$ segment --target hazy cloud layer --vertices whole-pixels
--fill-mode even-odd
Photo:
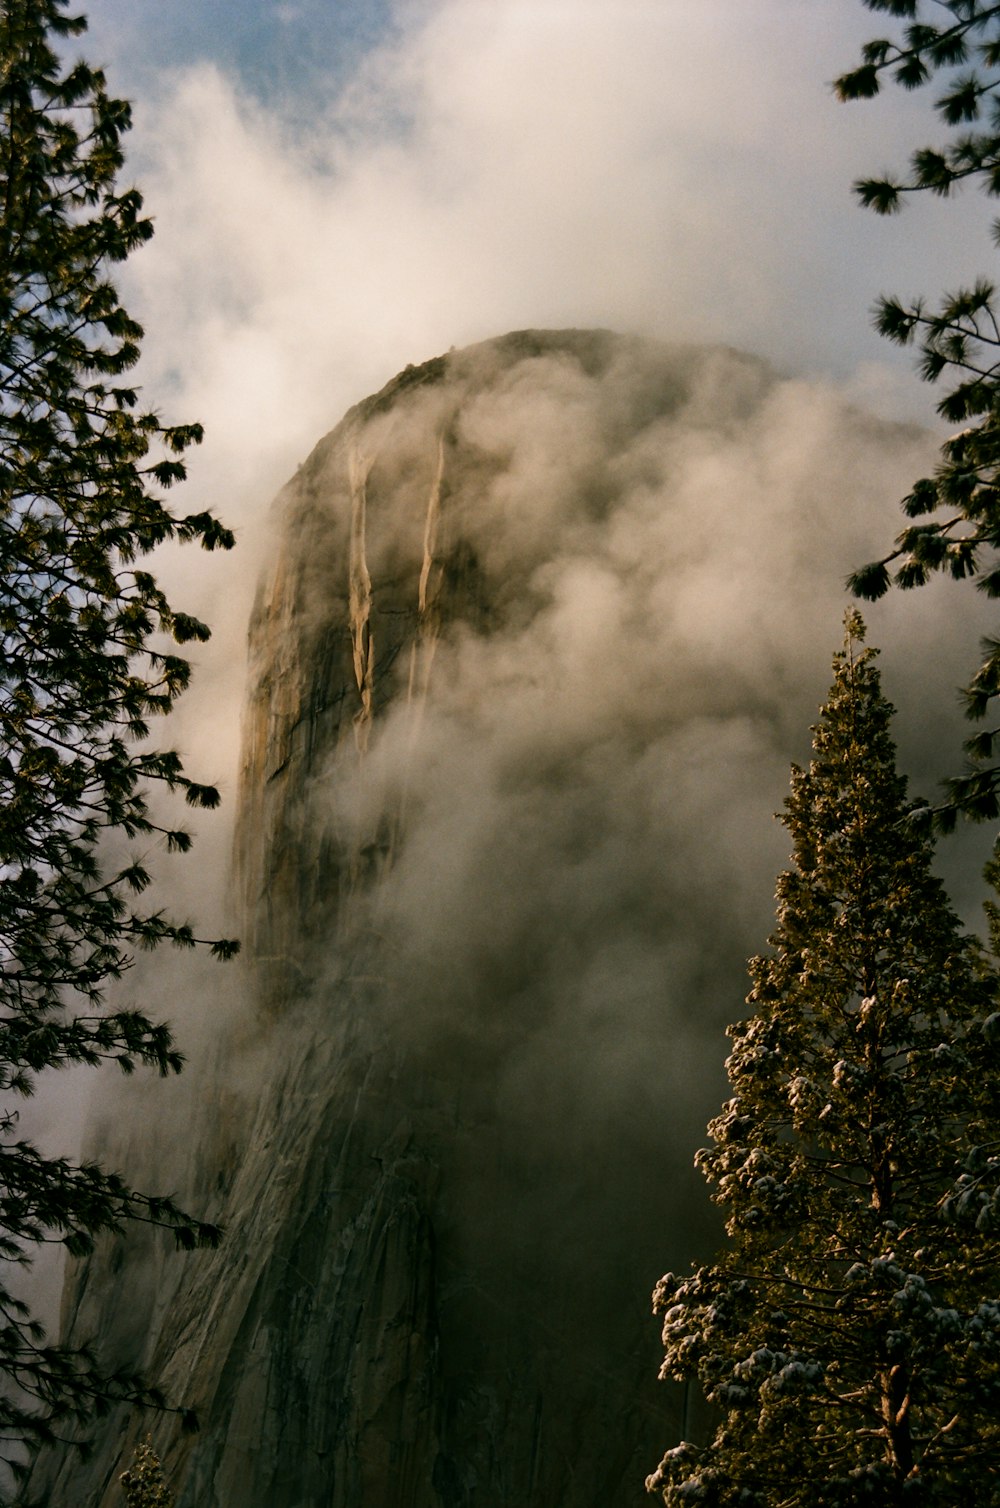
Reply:
[[[201,418],[209,434],[185,498],[190,507],[211,503],[238,529],[242,549],[224,566],[183,555],[172,579],[217,626],[218,643],[190,700],[190,750],[229,782],[234,737],[218,763],[219,723],[237,724],[238,644],[264,544],[260,524],[276,488],[344,409],[407,363],[509,328],[600,325],[676,339],[720,341],[760,353],[785,370],[831,377],[883,412],[930,416],[930,396],[868,328],[866,309],[880,288],[931,289],[981,269],[985,207],[972,194],[954,205],[920,205],[901,222],[881,222],[852,206],[850,179],[900,159],[929,130],[922,96],[848,108],[835,103],[827,85],[875,22],[857,6],[832,19],[808,0],[624,3],[449,2],[399,5],[382,43],[326,91],[311,73],[304,94],[251,91],[220,42],[213,61],[171,67],[170,42],[130,12],[116,82],[128,91],[132,63],[139,94],[131,158],[157,222],[157,237],[126,269],[130,300],[149,332],[143,370],[148,392],[174,416]],[[156,75],[138,65],[142,37],[168,50]],[[873,528],[863,555],[875,553],[887,531]]]
[[[118,39],[111,5],[93,39],[119,53],[113,86],[137,98],[131,162],[157,223],[157,237],[123,272],[128,304],[148,328],[142,380],[169,418],[203,420],[208,437],[179,505],[213,508],[238,530],[240,549],[226,561],[182,551],[165,554],[161,571],[179,607],[204,614],[216,629],[192,691],[168,729],[196,776],[221,782],[228,811],[205,821],[195,859],[164,860],[164,893],[211,928],[225,924],[219,897],[228,856],[243,685],[245,622],[256,579],[272,552],[268,500],[343,410],[405,364],[511,327],[597,325],[752,349],[798,377],[775,389],[746,428],[719,438],[719,394],[705,393],[706,421],[666,439],[683,528],[636,475],[629,506],[598,550],[585,535],[535,572],[545,605],[526,645],[456,645],[455,703],[440,713],[469,727],[470,750],[491,749],[485,784],[450,766],[446,732],[427,728],[426,842],[455,823],[454,853],[468,866],[495,845],[501,881],[510,832],[500,813],[504,740],[533,727],[520,761],[573,747],[581,727],[668,696],[686,731],[647,750],[643,790],[681,790],[691,827],[656,812],[635,836],[640,874],[653,874],[657,843],[670,841],[709,890],[717,883],[744,920],[766,922],[770,876],[780,844],[766,817],[782,793],[792,723],[806,752],[806,724],[826,682],[846,570],[877,552],[896,527],[894,500],[913,474],[862,421],[845,419],[838,389],[896,416],[929,413],[929,396],[868,330],[865,310],[880,289],[931,290],[981,270],[985,211],[975,199],[913,210],[904,225],[880,223],[851,205],[850,179],[898,162],[927,136],[921,98],[838,107],[826,86],[878,24],[855,5],[833,17],[810,0],[626,2],[454,1],[399,5],[383,43],[330,88],[312,66],[304,98],[292,74],[263,91],[231,51],[158,53],[152,21],[132,14]],[[971,593],[946,587],[871,612],[872,638],[886,642],[889,685],[903,706],[902,743],[924,786],[950,761],[939,756],[941,690],[964,676],[975,634],[963,627]],[[566,391],[531,408],[530,444],[502,504],[518,525],[490,535],[493,551],[546,553],[549,523],[526,505],[528,480],[586,456],[587,396]],[[707,801],[694,777],[707,747],[731,831],[748,854],[746,888],[698,837]],[[599,1001],[609,969],[640,999],[665,961],[654,948],[652,964],[594,957],[581,975],[581,999]],[[158,994],[196,1053],[199,988],[164,955]],[[706,666],[737,668],[748,704],[728,713],[724,731],[700,702]],[[492,412],[467,416],[482,440],[525,422],[525,407],[514,392]],[[574,840],[536,793],[516,820],[570,850]],[[580,757],[597,787],[615,779],[615,732]],[[418,891],[419,833],[396,882],[400,918]],[[424,896],[431,930],[465,871],[459,865]],[[562,646],[555,660],[539,656],[538,681],[508,676],[504,656],[530,664],[540,642]],[[570,447],[562,414],[576,402],[581,422]],[[476,697],[484,676],[505,688],[499,702]],[[636,810],[630,775],[620,799]],[[559,664],[558,697],[545,676]]]
[[[369,463],[367,553],[373,584],[372,637],[398,677],[397,697],[359,750],[349,733],[302,785],[289,779],[285,831],[299,835],[261,889],[277,920],[267,949],[290,956],[313,984],[318,1031],[336,1031],[359,934],[370,938],[361,972],[385,981],[363,1013],[367,1031],[384,1032],[386,1058],[420,1063],[471,1124],[488,1123],[507,1151],[512,1188],[477,1188],[497,1175],[490,1160],[462,1174],[486,1245],[530,1227],[533,1257],[550,1260],[567,1216],[610,1232],[600,1246],[637,1275],[687,1255],[705,1201],[689,1199],[691,1156],[723,1091],[724,1025],[742,1016],[746,955],[763,948],[773,922],[773,882],[789,848],[773,816],[787,792],[789,759],[808,759],[809,734],[842,634],[843,578],[874,528],[891,528],[897,494],[934,453],[926,435],[852,410],[832,385],[784,378],[732,352],[666,354],[626,344],[599,379],[558,350],[497,370],[480,391],[427,387],[377,417],[350,442]],[[894,597],[868,613],[873,641],[883,644],[887,686],[902,707],[897,729],[905,762],[926,784],[959,729],[946,691],[968,651],[973,605],[960,585],[938,582],[925,593]],[[326,441],[288,497],[317,499],[296,521],[288,548],[308,563],[315,591],[294,600],[306,644],[347,643],[348,441]],[[413,613],[422,526],[440,433],[447,432],[440,536],[466,542],[482,576],[472,598],[489,604],[483,627],[456,588],[419,716],[407,701],[408,647],[391,652],[393,626]],[[392,856],[363,908],[361,930],[338,949],[333,900],[306,922],[336,851]],[[341,726],[349,730],[354,680],[305,650],[304,707],[328,706],[347,696]],[[969,850],[954,865],[970,915],[982,896]],[[281,745],[272,762],[283,770],[308,767]],[[300,727],[290,748],[315,747],[316,731]],[[314,926],[321,940],[311,957],[303,944]]]

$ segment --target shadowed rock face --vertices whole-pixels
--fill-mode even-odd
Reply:
[[[710,1242],[711,1223],[689,1163],[722,1092],[723,1023],[740,1015],[744,957],[766,934],[772,878],[785,847],[768,825],[838,635],[837,569],[802,583],[802,553],[786,522],[805,500],[852,563],[866,552],[852,535],[854,507],[886,480],[842,463],[837,507],[816,505],[816,478],[872,428],[829,402],[797,444],[784,482],[767,458],[789,426],[785,392],[761,364],[730,352],[677,349],[600,332],[522,332],[406,370],[322,441],[279,498],[276,558],[254,609],[237,854],[245,952],[245,1010],[193,1067],[187,1165],[166,1177],[227,1230],[221,1251],[172,1262],[155,1243],[99,1253],[70,1276],[65,1318],[76,1337],[97,1334],[109,1360],[140,1364],[201,1416],[201,1434],[183,1439],[166,1420],[154,1434],[181,1508],[625,1508],[644,1502],[643,1477],[678,1430],[676,1397],[655,1383],[659,1347],[646,1296],[665,1264],[681,1265]],[[34,1478],[53,1504],[118,1504],[117,1474],[149,1422],[115,1418],[90,1464],[43,1462]],[[162,1144],[151,1149],[139,1100],[118,1113],[101,1155],[124,1162],[141,1186],[164,1182]],[[912,436],[880,430],[882,464],[908,474]]]

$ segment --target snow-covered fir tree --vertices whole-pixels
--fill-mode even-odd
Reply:
[[[850,1508],[866,1504],[916,1508],[1000,1505],[1000,1020],[996,972],[961,927],[931,869],[932,845],[909,805],[890,733],[891,715],[860,617],[851,613],[828,704],[822,707],[808,770],[794,768],[783,820],[793,840],[793,867],[779,877],[777,926],[767,955],[751,960],[750,1018],[729,1029],[734,1045],[727,1065],[733,1095],[708,1130],[714,1142],[697,1159],[725,1216],[728,1244],[716,1262],[686,1277],[667,1273],[653,1295],[667,1349],[661,1377],[700,1386],[712,1408],[711,1438],[671,1448],[646,1485],[669,1505],[737,1505],[741,1508]]]

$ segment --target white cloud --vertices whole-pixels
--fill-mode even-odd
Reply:
[[[919,237],[852,207],[847,184],[856,173],[904,157],[923,105],[902,99],[849,109],[834,102],[826,82],[853,59],[871,20],[859,8],[832,28],[810,0],[720,0],[695,8],[683,0],[648,3],[443,0],[399,7],[398,30],[302,128],[302,107],[265,107],[209,63],[163,73],[154,92],[138,99],[133,159],[158,235],[124,270],[129,303],[148,328],[144,376],[149,393],[174,417],[202,419],[208,436],[180,502],[192,509],[210,505],[238,530],[241,547],[226,561],[182,551],[164,558],[163,573],[179,605],[205,615],[217,632],[173,729],[196,772],[221,780],[230,806],[235,787],[245,623],[259,568],[268,551],[267,506],[278,487],[345,409],[405,365],[471,340],[521,326],[600,325],[755,349],[787,369],[833,373],[853,396],[891,413],[928,413],[930,397],[867,329],[865,309],[881,283],[933,287],[979,207],[919,207]],[[884,526],[873,526],[868,556],[886,540]],[[794,458],[794,435],[787,435],[780,464]]]
[[[178,605],[207,617],[217,637],[197,655],[200,673],[170,729],[196,775],[221,781],[231,815],[236,783],[245,624],[259,569],[271,547],[265,520],[270,497],[342,412],[405,364],[519,326],[600,325],[755,349],[791,371],[826,372],[889,413],[924,413],[929,398],[868,330],[865,309],[881,286],[932,289],[980,266],[979,205],[920,207],[909,227],[878,222],[852,206],[847,185],[856,174],[902,160],[923,131],[920,99],[838,107],[826,82],[852,60],[872,21],[858,6],[833,19],[812,0],[718,0],[694,7],[687,0],[441,1],[399,6],[398,29],[336,96],[264,105],[210,62],[169,70],[139,89],[131,162],[157,222],[156,239],[123,270],[128,304],[148,328],[143,376],[149,395],[174,419],[202,419],[208,434],[178,505],[213,508],[239,532],[240,548],[226,561],[181,550],[164,556],[161,573]],[[207,892],[225,865],[229,816],[208,822],[199,860],[177,884]],[[702,620],[704,632],[729,633],[723,596]],[[710,567],[688,579],[700,601],[712,590]],[[754,478],[753,497],[764,508],[775,492],[766,476]],[[795,431],[783,435],[781,466],[795,465]],[[705,456],[700,463],[718,479],[726,457]],[[886,537],[881,523],[862,553],[874,555]],[[805,524],[802,551],[817,547]]]
[[[212,508],[237,528],[241,548],[227,561],[179,550],[164,556],[162,573],[178,605],[206,616],[217,632],[172,729],[195,776],[220,780],[229,806],[164,885],[199,914],[218,905],[235,794],[246,616],[260,568],[272,547],[266,509],[278,487],[343,411],[405,365],[472,340],[521,326],[604,325],[680,340],[720,341],[761,352],[786,369],[844,379],[852,396],[894,413],[922,413],[925,398],[867,329],[865,309],[882,286],[930,290],[980,267],[979,205],[920,207],[920,233],[875,221],[850,205],[851,178],[906,157],[920,101],[846,109],[833,103],[826,81],[852,60],[870,21],[857,6],[848,24],[811,0],[562,0],[444,0],[400,8],[400,36],[367,60],[345,92],[316,106],[307,129],[301,101],[266,107],[209,62],[167,72],[138,102],[133,161],[159,232],[124,273],[129,305],[148,327],[144,382],[172,418],[203,420],[208,436],[179,505]],[[851,552],[829,557],[829,607],[845,570],[885,542],[886,511],[868,535],[861,511],[841,520],[833,498],[879,464],[824,388],[790,382],[765,405],[751,443],[721,444],[717,433],[686,436],[680,508],[702,537],[664,539],[637,505],[608,542],[611,560],[565,562],[553,592],[550,631],[565,648],[562,679],[542,710],[565,739],[596,714],[591,694],[598,673],[626,680],[628,600],[619,575],[656,540],[661,556],[676,552],[677,576],[647,584],[651,621],[683,632],[697,664],[734,654],[749,682],[781,707],[790,675],[775,674],[774,636],[788,644],[792,603],[804,626],[793,653],[816,664],[816,696],[823,692],[833,621],[814,615],[819,560],[834,538]],[[746,768],[783,780],[785,752],[737,715],[715,765],[733,845],[756,848],[760,868],[772,872],[773,830],[757,838],[772,798],[737,784]],[[682,859],[706,888],[731,882],[724,862],[696,838],[707,813],[695,773],[714,728],[696,724],[641,772],[644,794],[670,786],[691,803],[694,835]],[[514,839],[481,786],[428,772],[430,815],[457,828],[479,870],[496,834],[515,873]],[[939,590],[940,643],[921,603],[891,603],[898,644],[913,626],[914,662],[894,673],[915,706],[930,661],[955,655],[961,627]],[[612,977],[654,1011],[662,954],[632,949],[627,960],[595,956],[579,990],[583,1009],[596,1011]],[[559,452],[560,418],[533,408],[538,465]],[[467,890],[459,863],[435,877],[439,915]],[[538,1097],[537,1054],[511,1067],[510,1094]],[[674,640],[664,627],[662,641],[645,645],[643,699]],[[184,1009],[185,989],[165,964],[159,989],[168,1010]],[[497,891],[478,896],[483,934],[505,921]],[[622,659],[607,668],[592,626],[598,611]],[[781,545],[780,570],[758,550],[760,517]],[[756,918],[761,892],[735,887],[732,908]],[[426,895],[405,868],[397,881],[405,917],[409,881],[422,909]],[[705,539],[725,532],[727,579]],[[524,726],[542,699],[524,690]]]

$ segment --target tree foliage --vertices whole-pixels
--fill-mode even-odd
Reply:
[[[750,1017],[730,1028],[732,1097],[709,1128],[714,1143],[697,1160],[725,1217],[729,1245],[711,1266],[661,1279],[653,1303],[663,1317],[664,1379],[699,1382],[718,1419],[708,1443],[683,1442],[668,1452],[647,1485],[667,1503],[752,1508],[849,1508],[860,1504],[996,1508],[1000,1497],[1000,1032],[996,975],[977,943],[963,934],[932,871],[930,840],[912,822],[890,735],[890,713],[860,619],[852,614],[828,703],[820,711],[809,769],[794,768],[783,821],[793,840],[793,867],[777,881],[778,916],[769,954],[751,960]]]
[[[910,521],[887,555],[855,572],[849,583],[858,596],[875,600],[894,582],[905,589],[923,584],[938,570],[959,579],[971,577],[989,598],[1000,597],[1000,340],[994,282],[982,277],[973,286],[944,294],[937,307],[892,296],[879,298],[874,312],[877,330],[895,343],[920,349],[920,374],[931,383],[950,376],[954,383],[937,404],[941,416],[962,428],[944,443],[936,473],[917,482],[901,504]],[[873,39],[864,46],[860,65],[834,82],[841,100],[871,99],[888,81],[910,91],[936,82],[934,106],[944,139],[913,152],[907,173],[860,180],[853,186],[862,204],[883,215],[897,213],[907,197],[923,193],[944,197],[969,179],[992,197],[1000,196],[1000,6],[977,0],[862,0],[868,9],[896,18],[896,35]],[[1000,816],[997,703],[1000,692],[1000,638],[983,642],[981,663],[964,694],[968,716],[989,722],[965,746],[970,762],[965,773],[949,781],[950,799],[937,813],[941,826],[952,826],[957,808],[982,819]],[[1000,218],[993,225],[994,240],[1000,245]]]
[[[20,1264],[41,1241],[61,1240],[73,1254],[88,1251],[96,1234],[139,1219],[170,1228],[184,1247],[218,1240],[216,1229],[185,1214],[169,1199],[141,1194],[101,1168],[46,1157],[19,1136],[9,1096],[30,1094],[42,1069],[114,1060],[125,1073],[144,1063],[167,1075],[182,1065],[168,1028],[135,1009],[108,1009],[106,987],[130,970],[137,950],[199,942],[190,927],[140,903],[151,877],[141,857],[114,859],[135,840],[185,851],[189,834],[154,821],[148,795],[155,786],[181,791],[192,806],[215,806],[217,792],[188,778],[176,753],[153,749],[147,740],[152,719],[168,712],[189,679],[189,664],[171,645],[208,638],[206,625],[173,609],[142,561],[157,545],[174,538],[229,549],[233,537],[209,514],[177,515],[163,497],[185,475],[184,452],[201,437],[197,425],[169,426],[143,407],[128,374],[139,356],[140,327],[123,308],[109,274],[152,234],[137,190],[117,188],[130,106],[108,94],[101,70],[63,58],[86,21],[66,15],[66,0],[3,0],[0,10],[0,895],[0,1087],[9,1098],[0,1126],[0,1261]],[[0,1438],[37,1444],[66,1422],[84,1423],[114,1398],[158,1399],[137,1378],[104,1376],[91,1355],[48,1346],[26,1307],[0,1282]],[[237,945],[221,939],[209,945],[225,958]]]
[[[119,1478],[124,1492],[127,1508],[173,1508],[174,1498],[165,1481],[161,1462],[153,1449],[151,1436],[147,1436],[135,1449],[132,1464]]]

